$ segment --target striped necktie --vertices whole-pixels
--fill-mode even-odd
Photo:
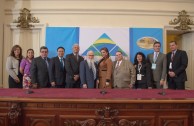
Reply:
[[[49,68],[49,64],[46,57],[44,57],[44,60],[47,66],[47,68]]]

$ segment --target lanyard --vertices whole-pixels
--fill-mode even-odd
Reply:
[[[140,71],[142,67],[141,63],[139,66],[138,64],[138,71],[140,75]]]

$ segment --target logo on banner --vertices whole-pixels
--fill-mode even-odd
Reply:
[[[127,54],[117,45],[116,44],[106,33],[103,33],[96,41],[95,40],[91,46],[90,44],[90,47],[85,50],[82,55],[85,56],[86,56],[88,51],[92,50],[94,52],[95,56],[101,56],[100,49],[104,47],[108,48],[110,56],[115,56],[115,54],[117,51],[121,51],[123,54],[123,56],[127,56]]]
[[[153,44],[157,41],[158,41],[156,38],[152,37],[143,37],[139,39],[138,38],[137,43],[138,47],[145,49],[153,49]]]

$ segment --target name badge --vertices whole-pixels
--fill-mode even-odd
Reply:
[[[152,63],[152,65],[151,69],[155,70],[156,68],[156,64],[154,63]]]
[[[141,74],[137,74],[137,80],[142,80],[142,75]]]
[[[169,67],[169,69],[172,69],[172,62],[170,62]]]

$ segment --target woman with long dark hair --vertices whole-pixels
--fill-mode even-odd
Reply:
[[[29,49],[27,50],[27,54],[26,58],[22,59],[21,63],[20,64],[20,72],[23,76],[23,88],[25,89],[29,89],[31,85],[31,82],[30,69],[31,64],[34,57],[34,50],[33,49]]]
[[[144,54],[141,52],[137,52],[135,57],[134,60],[134,64],[136,71],[136,77],[135,88],[140,89],[140,88],[143,89],[152,88],[151,83],[151,68],[149,64],[149,63],[146,62],[146,58]]]
[[[99,82],[98,87],[102,89],[105,88],[112,88],[112,82],[111,78],[112,72],[112,61],[110,57],[108,49],[106,47],[102,47],[100,51],[102,56],[102,60],[101,58],[98,64],[98,68],[99,74],[98,72]]]
[[[6,69],[9,75],[8,81],[9,83],[9,88],[22,88],[22,75],[19,70],[21,60],[23,59],[22,52],[22,48],[18,45],[14,45],[11,50],[10,54],[7,59],[6,65]]]

